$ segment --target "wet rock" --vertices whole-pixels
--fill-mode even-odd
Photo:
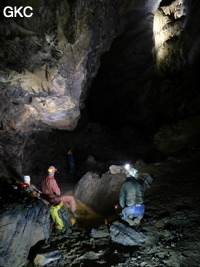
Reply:
[[[124,174],[120,173],[121,174],[110,174],[106,173],[101,176],[101,178],[97,173],[87,172],[81,179],[77,184],[75,188],[75,197],[85,204],[99,212],[103,214],[106,214],[114,210],[114,204],[118,203],[119,193],[121,184],[125,179],[125,178]],[[87,194],[84,193],[87,192]]]
[[[94,228],[92,229],[90,235],[92,236],[90,237],[96,238],[100,238],[109,237],[110,235],[107,227],[103,227],[105,228],[94,229]]]
[[[145,234],[137,232],[133,229],[117,221],[113,223],[112,223],[110,227],[110,234],[112,241],[121,244],[125,246],[142,246],[146,240],[147,238],[147,236]]]
[[[61,254],[60,250],[53,250],[55,251],[51,251],[37,254],[34,260],[34,264],[41,266],[43,266],[53,261],[57,260],[61,258]]]
[[[160,220],[158,220],[155,224],[156,227],[159,228],[164,228],[166,224],[162,219]]]
[[[152,183],[153,183],[153,178],[147,173],[141,173],[138,178],[138,180],[139,180],[143,183],[144,189],[145,190],[146,190],[150,188]]]
[[[21,266],[25,263],[29,253],[30,248],[35,245],[38,241],[48,239],[49,235],[50,221],[49,210],[48,205],[41,200],[36,199],[35,201],[29,203],[29,205],[17,204],[12,204],[8,205],[5,211],[1,211],[0,218],[0,226],[1,230],[0,237],[1,244],[0,261],[0,266],[5,266],[9,267],[16,266]]]
[[[85,204],[89,206],[91,206],[93,202],[96,192],[98,189],[100,185],[101,181],[100,182],[100,177],[98,174],[90,172],[89,172],[85,174],[78,183],[75,188],[75,197],[76,197]],[[87,194],[84,193],[87,192]]]
[[[87,252],[82,256],[77,259],[79,261],[83,260],[84,258],[84,260],[87,259],[91,260],[95,260],[100,258],[101,255],[102,257],[102,251],[101,251],[97,253],[92,251],[88,251],[90,252]]]
[[[125,170],[123,165],[111,165],[109,168],[110,173],[113,174],[121,173],[125,173]]]

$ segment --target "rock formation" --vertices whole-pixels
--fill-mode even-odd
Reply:
[[[22,189],[13,189],[11,185],[6,182],[1,181],[0,184],[1,200],[0,223],[0,245],[0,266],[23,266],[26,262],[30,249],[40,241],[44,241],[49,238],[50,230],[50,222],[49,207],[47,203],[39,199],[29,197]]]
[[[199,48],[200,2],[193,0],[109,0],[64,0],[48,0],[26,1],[16,0],[14,5],[32,5],[34,15],[30,18],[23,17],[5,18],[1,12],[0,19],[0,176],[19,178],[28,173],[35,184],[44,176],[48,166],[55,164],[59,170],[60,180],[66,182],[67,172],[67,149],[76,148],[76,162],[81,163],[78,171],[82,172],[85,159],[91,154],[96,161],[102,163],[98,170],[104,170],[107,163],[122,165],[126,159],[137,161],[139,154],[154,160],[193,150],[199,143],[200,94],[199,89]],[[43,203],[31,204],[31,211],[19,203],[19,208],[15,209],[13,205],[8,205],[15,221],[3,210],[2,219],[9,228],[7,219],[14,223],[10,237],[16,236],[23,239],[20,224],[34,226],[36,232],[44,230],[41,223],[37,221],[40,212],[46,216],[46,208]],[[28,249],[38,241],[47,237],[47,231],[38,238],[28,241],[22,250],[26,256]],[[7,5],[11,5],[11,1],[7,0],[0,3],[1,10]],[[19,248],[10,246],[8,255],[12,255]],[[111,181],[106,173],[102,189]],[[91,121],[99,123],[104,127],[95,128]],[[23,263],[23,259],[19,257],[19,265]],[[3,235],[6,249],[8,244]],[[76,196],[83,197],[81,191]],[[10,199],[14,197],[13,190]]]
[[[96,174],[91,172],[87,172],[81,179],[77,184],[75,190],[75,196],[81,201],[88,206],[92,208],[96,211],[102,214],[108,214],[112,211],[114,210],[114,205],[118,203],[119,193],[120,188],[121,184],[125,179],[125,178],[124,174],[114,174],[104,173],[100,178],[98,174]]]
[[[1,174],[7,174],[13,167],[17,173],[22,173],[25,167],[23,161],[31,160],[27,154],[27,146],[30,150],[35,146],[37,141],[32,136],[41,132],[50,136],[53,129],[73,131],[81,117],[81,112],[86,106],[89,113],[89,117],[115,127],[120,127],[131,124],[146,131],[154,135],[161,126],[172,122],[176,123],[189,117],[199,115],[199,108],[196,103],[199,99],[198,86],[198,47],[199,43],[198,28],[193,26],[193,20],[197,25],[199,20],[198,9],[198,3],[180,0],[170,1],[117,1],[64,1],[39,1],[32,3],[33,13],[32,18],[6,18],[2,16],[0,29],[1,41],[0,55],[1,59],[0,73],[1,133],[1,155],[5,160],[1,162],[2,167]],[[16,5],[22,2],[16,1]]]

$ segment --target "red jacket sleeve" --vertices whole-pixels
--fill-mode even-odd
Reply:
[[[56,195],[60,196],[60,192],[61,194],[60,189],[61,188],[59,188],[55,179],[49,179],[47,182],[48,187],[52,189],[50,190],[56,194]]]

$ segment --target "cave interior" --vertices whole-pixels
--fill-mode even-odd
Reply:
[[[172,204],[167,208],[171,211],[175,200],[171,190],[181,198],[180,190],[191,206],[199,201],[198,190],[200,130],[200,95],[199,86],[200,6],[199,2],[194,0],[149,0],[143,1],[117,0],[106,1],[78,0],[74,1],[16,0],[15,6],[31,6],[33,10],[33,17],[4,17],[1,12],[0,22],[0,156],[1,200],[4,206],[0,218],[4,218],[7,203],[16,203],[19,196],[9,185],[15,181],[19,181],[26,175],[30,175],[32,184],[39,188],[40,181],[45,177],[49,166],[55,166],[58,170],[55,177],[63,192],[73,194],[73,190],[89,171],[100,178],[108,172],[111,165],[122,166],[127,163],[134,165],[141,162],[146,166],[145,172],[152,176],[154,180],[152,186],[146,194],[146,202],[149,207],[148,214],[154,213],[150,203],[157,186],[160,194],[169,195],[170,199],[163,201]],[[69,170],[68,151],[72,150],[75,162],[75,173],[71,176]],[[12,1],[6,0],[0,4],[1,11],[7,6],[13,6]],[[192,267],[198,266],[199,257],[191,255],[186,257],[194,260]],[[164,209],[155,212],[158,221],[164,214]],[[101,205],[101,193],[96,204],[89,206],[94,209]],[[185,264],[163,265],[178,267],[189,266],[187,260]],[[153,198],[157,206],[162,205],[162,199]],[[83,189],[90,194],[90,186]],[[195,218],[194,229],[199,219]],[[160,177],[157,168],[161,168]],[[29,247],[38,242],[33,241]],[[188,186],[182,185],[183,180]],[[144,266],[158,266],[149,264]],[[175,187],[180,184],[180,189]]]

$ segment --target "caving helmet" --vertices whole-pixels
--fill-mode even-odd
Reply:
[[[47,173],[54,174],[57,170],[54,166],[50,166],[47,171],[49,172]]]
[[[126,164],[124,168],[125,168],[128,173],[132,176],[136,178],[138,177],[138,170],[132,167],[128,164]]]

